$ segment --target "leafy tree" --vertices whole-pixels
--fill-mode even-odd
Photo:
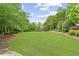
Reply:
[[[29,31],[37,31],[37,25],[33,22],[34,23],[30,23],[29,27]]]
[[[48,29],[49,30],[53,30],[64,31],[68,31],[69,30],[69,26],[70,27],[78,23],[79,23],[79,3],[70,3],[72,4],[68,4],[66,8],[61,8],[59,7],[58,11],[57,9],[57,14],[56,15],[48,16],[48,17],[45,23],[44,22],[44,27]]]
[[[6,33],[11,33],[14,29],[18,29],[22,31],[23,31],[26,26],[27,28],[28,18],[26,13],[25,15],[25,12],[21,9],[21,5],[17,3],[18,4],[10,3],[6,3],[4,4],[0,4],[0,32],[5,34]]]

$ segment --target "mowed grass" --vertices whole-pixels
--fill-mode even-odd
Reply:
[[[55,32],[21,32],[23,33],[19,33],[15,36],[17,37],[13,39],[15,40],[10,41],[9,44],[9,50],[12,50],[17,52],[25,56],[70,56],[75,55],[73,56],[77,55],[76,56],[78,55],[79,57],[79,40],[76,40],[70,37],[66,36],[62,34],[59,34]]]

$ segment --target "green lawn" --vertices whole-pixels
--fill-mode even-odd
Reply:
[[[12,50],[17,52],[23,55],[30,56],[64,56],[62,55],[66,56],[69,55],[67,56],[75,55],[79,55],[79,40],[76,40],[72,38],[66,36],[62,34],[59,34],[55,32],[21,32],[23,33],[18,33],[15,39],[9,42],[9,50]]]

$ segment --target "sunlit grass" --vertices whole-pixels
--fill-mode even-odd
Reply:
[[[60,34],[53,32],[23,32],[18,34],[17,34],[16,38],[13,40],[9,42],[9,50],[12,50],[17,52],[23,55],[30,56],[56,56],[61,55],[61,56],[65,55],[69,55],[67,56],[72,55],[79,55],[79,40],[76,40],[72,38],[66,36],[62,34]]]

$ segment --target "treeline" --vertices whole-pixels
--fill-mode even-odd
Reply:
[[[29,15],[28,17],[28,13],[25,13],[22,9],[21,4],[16,3],[18,4],[10,3],[3,3],[5,4],[0,4],[0,34],[11,34],[24,31],[33,31],[37,30],[37,25],[34,23],[30,23],[28,19]]]
[[[0,34],[5,34],[3,35],[11,34],[19,32],[23,32],[34,31],[39,31],[40,29],[41,23],[36,24],[34,23],[30,23],[28,17],[29,19],[29,13],[24,12],[22,9],[22,8],[21,4],[17,3],[1,3],[0,6]]]
[[[43,24],[44,30],[48,31],[49,30],[53,30],[65,32],[68,32],[70,27],[76,25],[74,24],[78,24],[79,22],[79,3],[71,3],[66,5],[68,6],[65,8],[60,7],[62,8],[59,7],[59,8],[56,15],[52,15],[48,17],[45,23]]]
[[[77,3],[73,3],[67,4],[67,7],[65,8],[59,7],[59,8],[56,14],[54,15],[48,16],[48,17],[44,24],[43,25],[40,23],[37,24],[33,22],[34,23],[30,23],[28,17],[29,19],[29,17],[28,13],[24,12],[22,9],[21,4],[15,3],[11,3],[7,4],[9,3],[3,3],[5,4],[0,4],[0,34],[11,34],[19,32],[27,32],[31,31],[29,32],[34,31],[46,31],[53,30],[65,32],[68,32],[70,27],[76,25],[74,24],[78,24],[79,22],[79,4]]]
[[[23,32],[29,32],[38,31],[42,31],[42,25],[39,21],[39,23],[31,22],[33,23],[29,23],[28,29]]]

